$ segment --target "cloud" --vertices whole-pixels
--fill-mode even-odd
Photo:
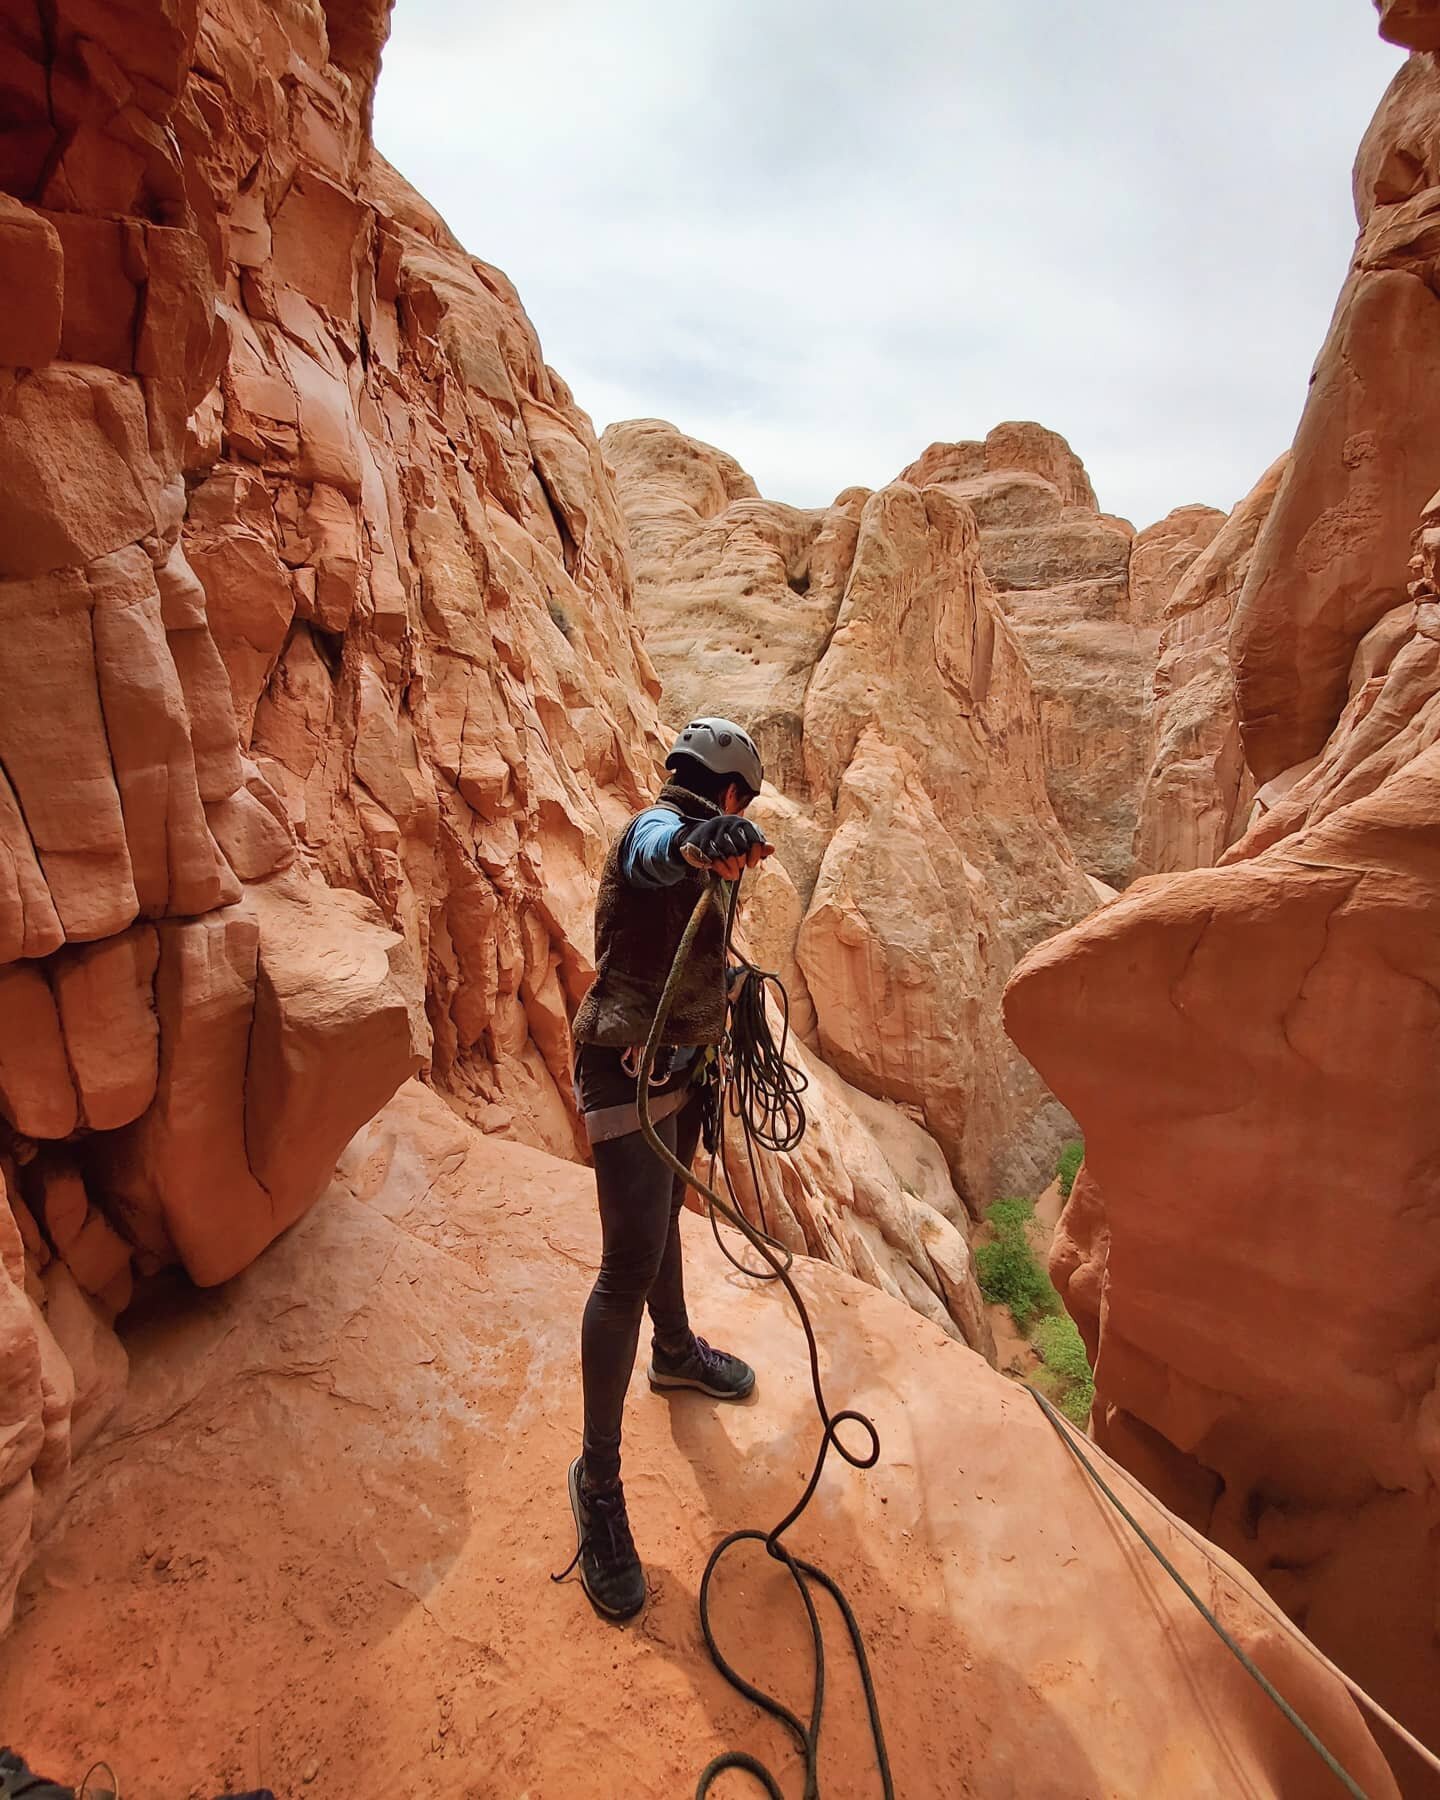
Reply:
[[[546,1],[488,14],[445,0],[400,0],[376,98],[376,142],[473,250],[515,280],[552,361],[596,420],[659,415],[735,454],[770,497],[816,505],[850,484],[880,485],[934,439],[979,436],[1002,418],[1034,418],[1063,432],[1088,463],[1102,506],[1145,523],[1182,502],[1234,503],[1291,437],[1355,233],[1348,174],[1356,145],[1401,55],[1378,40],[1363,0],[1214,0],[1206,8],[1157,6],[1154,0],[887,0]]]

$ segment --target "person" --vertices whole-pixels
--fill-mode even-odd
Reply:
[[[602,1263],[581,1322],[584,1449],[570,1466],[568,1481],[582,1584],[594,1607],[611,1618],[626,1619],[642,1609],[648,1589],[632,1537],[620,1475],[622,1411],[647,1306],[653,1333],[648,1379],[662,1393],[689,1389],[726,1402],[744,1400],[754,1388],[755,1372],[739,1357],[712,1347],[691,1329],[685,1299],[679,1217],[687,1184],[669,1170],[640,1133],[636,1088],[640,1060],[681,937],[710,874],[731,882],[773,850],[744,812],[761,788],[763,765],[750,735],[729,719],[705,715],[684,726],[665,764],[670,776],[654,804],[634,817],[610,850],[600,880],[595,919],[596,977],[574,1020],[576,1092],[593,1155],[602,1233]],[[698,1145],[702,1108],[695,1076],[707,1050],[721,1042],[726,1022],[725,926],[717,908],[706,912],[672,1005],[651,1077],[650,1114],[659,1138],[687,1169]]]

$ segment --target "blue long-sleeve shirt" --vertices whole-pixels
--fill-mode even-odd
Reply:
[[[632,885],[643,888],[660,888],[676,884],[686,872],[687,866],[674,846],[684,823],[678,815],[665,807],[647,808],[633,820],[622,837],[619,856],[622,879]]]

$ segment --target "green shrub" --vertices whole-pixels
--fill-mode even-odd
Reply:
[[[1082,1140],[1073,1140],[1062,1146],[1057,1165],[1057,1174],[1062,1195],[1066,1200],[1070,1196],[1076,1176],[1084,1156],[1084,1146]]]
[[[1018,1329],[1025,1331],[1037,1315],[1056,1310],[1061,1303],[1029,1240],[1026,1227],[1033,1216],[1033,1203],[1020,1199],[1007,1199],[995,1202],[985,1215],[994,1233],[994,1240],[978,1248],[975,1254],[976,1275],[986,1301],[1007,1306]]]
[[[1031,1336],[1031,1341],[1056,1381],[1058,1392],[1050,1396],[1073,1423],[1083,1428],[1087,1424],[1094,1397],[1093,1376],[1082,1340],[1074,1320],[1063,1311],[1039,1320]]]

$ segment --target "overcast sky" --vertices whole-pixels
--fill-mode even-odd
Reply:
[[[381,149],[445,216],[466,246],[515,280],[550,360],[596,422],[658,415],[738,456],[770,498],[820,505],[849,484],[880,486],[933,440],[980,436],[1002,418],[1034,418],[1065,434],[1087,463],[1102,506],[1145,524],[1185,501],[1231,506],[1291,436],[1356,232],[1348,181],[1355,148],[1402,53],[1379,42],[1368,0],[630,0],[532,0],[522,6],[399,0],[379,86],[374,134]]]

